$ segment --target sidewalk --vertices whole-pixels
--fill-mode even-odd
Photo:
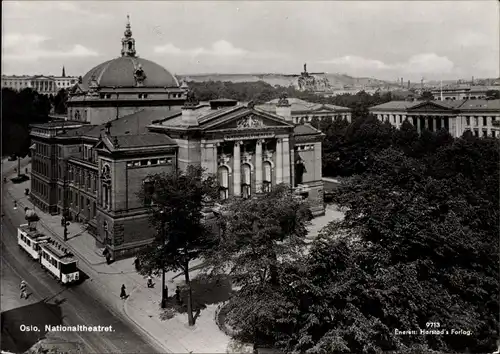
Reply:
[[[218,289],[210,284],[203,284],[197,280],[198,270],[189,271],[193,286],[193,298],[200,303],[204,303],[206,307],[201,310],[194,327],[188,327],[187,313],[176,313],[172,319],[165,319],[164,310],[160,309],[161,289],[161,278],[154,278],[155,288],[147,288],[145,279],[134,270],[133,258],[117,261],[109,265],[96,247],[94,237],[86,232],[81,224],[71,222],[68,228],[68,247],[86,267],[79,265],[85,272],[89,268],[91,274],[87,274],[94,285],[99,287],[103,299],[112,308],[120,312],[133,322],[167,351],[175,353],[226,353],[230,338],[221,331],[215,322],[216,309],[219,303],[227,300],[230,290],[227,286],[223,289]],[[24,207],[33,208],[32,204],[24,193],[25,188],[31,188],[29,181],[19,184],[7,183],[4,189],[6,193],[3,200],[10,199],[9,204],[16,200],[18,212],[24,214]],[[34,208],[40,218],[38,225],[41,230],[63,242],[63,228],[60,223],[60,215],[52,216]],[[174,295],[176,287],[184,285],[184,276],[169,271],[166,276],[169,297]],[[119,291],[122,284],[125,284],[129,297],[125,300],[119,299]],[[196,267],[201,262],[193,262],[192,267]]]
[[[231,339],[220,330],[215,322],[216,310],[217,306],[228,299],[232,286],[228,283],[218,284],[208,283],[197,277],[200,271],[192,269],[190,273],[192,283],[194,306],[201,305],[201,310],[195,326],[189,327],[186,313],[175,313],[174,318],[166,319],[160,305],[161,278],[154,278],[155,288],[147,288],[145,279],[134,270],[133,258],[117,261],[109,265],[96,247],[94,237],[86,232],[81,224],[71,222],[68,228],[68,239],[65,243],[83,264],[78,265],[91,278],[87,280],[98,287],[98,292],[106,304],[125,316],[167,351],[175,353],[227,353]],[[34,208],[32,204],[24,194],[25,187],[31,189],[30,180],[20,184],[14,184],[9,181],[4,189],[6,193],[4,200],[9,199],[7,204],[13,204],[12,199],[17,201],[18,211],[24,215],[24,207]],[[52,216],[35,209],[40,219],[38,224],[41,230],[63,242],[63,229],[60,215]],[[322,228],[334,219],[342,218],[343,214],[334,207],[329,205],[324,216],[314,219],[309,229],[308,239],[314,238]],[[170,271],[166,276],[169,297],[174,295],[176,287],[184,285],[184,276]],[[125,284],[129,297],[125,300],[120,300],[119,293],[121,284]],[[191,267],[195,268],[201,262],[193,263]]]

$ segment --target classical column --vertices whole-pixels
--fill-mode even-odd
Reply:
[[[421,116],[417,116],[417,132],[420,133],[421,133],[422,129],[421,124]]]
[[[288,185],[291,185],[290,176],[290,155],[289,142],[289,138],[288,137],[284,138],[283,138],[282,142],[283,174],[283,182]]]
[[[213,168],[215,172],[213,173],[217,173],[218,171],[218,147],[221,145],[218,143],[214,143],[214,144],[212,152]]]
[[[437,130],[437,117],[435,116],[431,117],[433,118],[433,132],[436,132]]]
[[[241,196],[241,173],[240,169],[241,161],[240,146],[241,142],[237,141],[234,143],[233,158],[233,195],[236,196]]]
[[[263,176],[262,165],[262,140],[258,139],[256,143],[255,165],[255,177],[256,193],[261,193],[262,191],[262,180]]]
[[[283,160],[282,144],[281,139],[277,139],[276,142],[276,162],[275,160],[276,166],[276,184],[281,184],[283,181],[283,165],[282,158]]]

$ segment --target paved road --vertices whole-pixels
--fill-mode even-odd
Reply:
[[[60,338],[66,342],[73,342],[79,345],[83,353],[157,353],[162,351],[152,344],[130,324],[116,316],[105,306],[97,301],[96,287],[89,279],[74,287],[67,288],[60,284],[34,262],[17,245],[16,235],[17,225],[23,222],[22,213],[9,208],[10,202],[4,204],[2,223],[1,247],[2,285],[2,330],[1,349],[18,353],[26,351],[41,338],[53,338],[55,333],[45,333],[45,324],[52,324],[98,326],[112,326],[114,332],[102,332],[98,333],[86,332],[67,333],[59,332],[54,337]],[[28,283],[28,290],[31,294],[27,301],[19,299],[18,288],[22,278]],[[29,325],[36,325],[41,332],[21,332],[20,324]]]

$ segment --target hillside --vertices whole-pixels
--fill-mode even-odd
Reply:
[[[275,74],[269,73],[267,74],[208,74],[178,75],[178,78],[182,80],[198,82],[213,81],[227,81],[236,83],[239,82],[250,82],[263,81],[273,86],[279,85],[285,87],[296,84],[299,77],[299,75]],[[327,78],[332,87],[354,86],[387,85],[388,82],[381,80],[370,78],[356,78],[345,74],[333,73],[310,73],[314,76],[320,78]]]

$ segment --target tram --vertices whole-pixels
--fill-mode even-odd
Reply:
[[[63,245],[52,239],[51,240],[41,245],[40,260],[41,266],[54,276],[59,281],[64,284],[70,284],[79,280],[79,271],[77,267],[77,261],[72,253],[69,252]]]
[[[23,249],[35,260],[39,260],[40,256],[40,246],[50,240],[50,237],[44,235],[31,227],[27,224],[22,224],[18,229],[18,245]]]
[[[77,267],[77,261],[72,253],[67,250],[63,245],[52,238],[41,233],[36,228],[36,223],[39,219],[37,215],[31,210],[26,207],[26,219],[29,224],[23,224],[18,227],[18,246],[22,249],[34,260],[40,263],[42,268],[46,270],[60,282],[67,285],[74,283],[80,279],[80,273]]]

